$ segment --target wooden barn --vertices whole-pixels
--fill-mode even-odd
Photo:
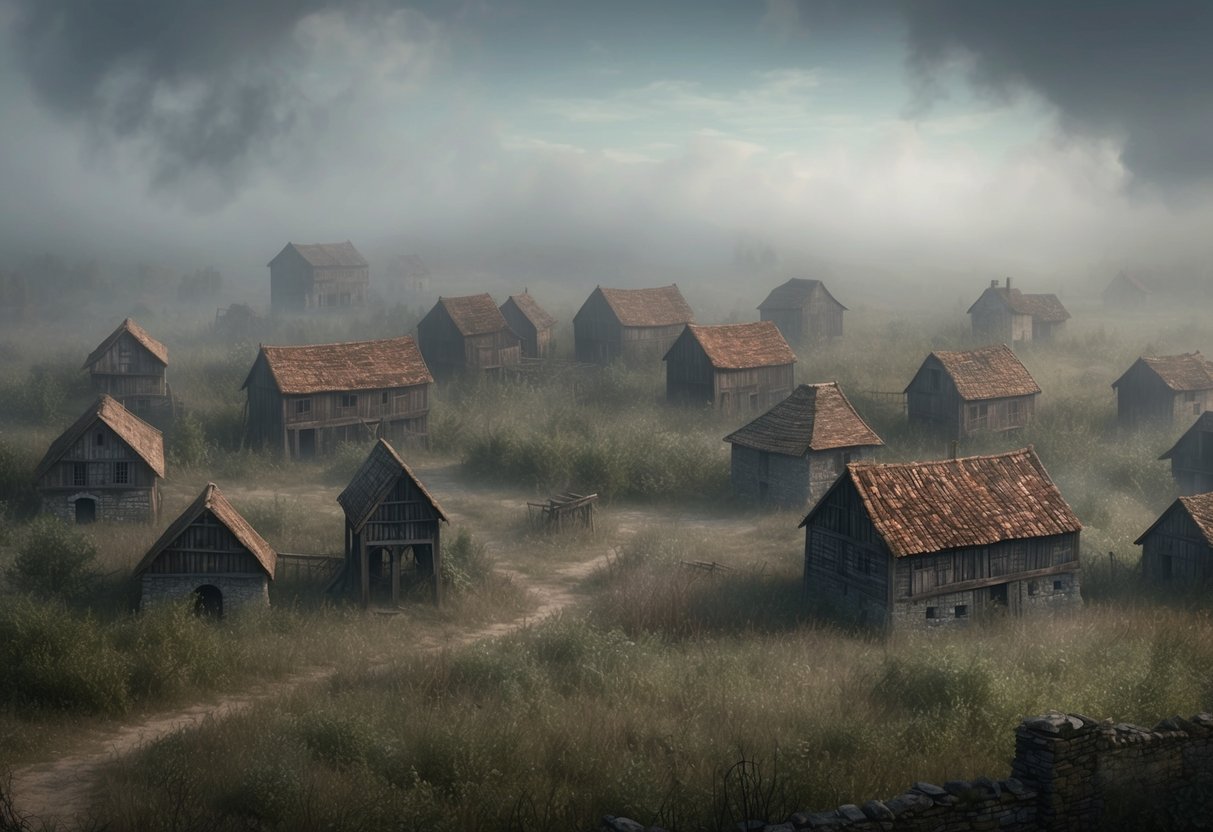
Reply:
[[[1206,410],[1196,420],[1171,449],[1162,455],[1159,459],[1171,461],[1172,474],[1181,494],[1190,495],[1209,492],[1213,492],[1213,411]]]
[[[500,308],[501,313],[510,329],[521,338],[521,357],[542,359],[551,357],[553,352],[552,332],[557,320],[540,306],[528,292],[524,291],[522,294],[510,296]]]
[[[288,311],[347,308],[366,305],[369,292],[369,264],[349,240],[339,243],[298,244],[288,243],[280,253],[269,262],[271,307],[272,311]]]
[[[775,288],[758,307],[761,320],[774,322],[788,342],[797,345],[843,335],[843,313],[848,310],[833,297],[820,280],[793,278]]]
[[[934,351],[927,357],[905,390],[908,418],[911,423],[945,431],[949,436],[964,437],[983,432],[998,432],[1025,427],[1033,418],[1036,397],[1042,392],[1028,371],[1007,345],[999,345],[964,351]]]
[[[1213,575],[1213,493],[1202,493],[1178,498],[1134,543],[1143,547],[1141,560],[1142,576],[1147,583],[1175,591],[1206,589]]]
[[[1005,286],[1000,286],[995,279],[969,310],[974,336],[983,340],[1010,343],[1050,340],[1060,332],[1070,315],[1055,294],[1028,294],[1011,287],[1011,279],[1007,277]]]
[[[1213,408],[1213,364],[1198,351],[1177,355],[1140,357],[1112,386],[1117,392],[1118,420],[1122,426],[1187,424],[1188,420]]]
[[[84,369],[88,370],[94,391],[114,398],[128,410],[145,419],[160,420],[172,415],[171,395],[166,379],[168,355],[166,347],[130,318],[126,318],[85,360]]]
[[[34,472],[36,487],[42,497],[42,509],[66,521],[84,524],[96,521],[155,522],[160,510],[160,480],[166,475],[162,433],[130,412],[109,395],[102,395],[62,434],[52,443]]]
[[[693,321],[693,312],[675,284],[666,287],[635,289],[617,289],[596,287],[573,318],[576,361],[605,365],[617,360],[636,365],[656,363],[667,353],[686,325]]]
[[[817,607],[894,629],[917,629],[958,624],[991,616],[1028,614],[1080,606],[1079,522],[1031,447],[999,455],[895,464],[852,463],[801,522],[806,534],[804,584],[805,598]]]
[[[232,505],[214,483],[208,483],[196,499],[163,533],[134,570],[134,577],[140,581],[140,607],[144,609],[159,603],[174,602],[193,597],[196,611],[217,615],[239,608],[269,605],[268,586],[275,574],[277,554]]]
[[[243,385],[248,395],[246,432],[251,445],[281,449],[288,458],[308,458],[331,451],[344,442],[360,442],[385,437],[402,444],[427,444],[429,399],[433,379],[412,336],[388,339],[330,344],[290,346],[263,346]]]
[[[687,324],[665,355],[668,400],[675,403],[709,405],[725,413],[762,410],[783,399],[794,387],[794,367],[796,356],[772,321],[709,326]]]
[[[725,437],[724,441],[731,444],[731,481],[734,493],[740,497],[766,504],[804,509],[816,502],[852,462],[869,459],[884,442],[859,415],[836,382],[799,386],[785,399],[749,423]]]
[[[449,521],[441,506],[388,442],[379,440],[338,499],[346,518],[345,544],[346,562],[343,578],[347,588],[357,587],[363,608],[369,605],[373,589],[387,585],[393,605],[400,600],[402,572],[410,566],[416,576],[430,582],[434,602],[440,605],[442,592],[440,524]]]
[[[505,368],[518,364],[521,357],[521,339],[510,327],[502,313],[489,294],[458,297],[441,297],[436,304],[418,324],[417,338],[426,362],[439,380],[448,380],[463,372],[481,372],[493,375]]]
[[[1109,283],[1102,293],[1102,299],[1104,307],[1112,309],[1139,310],[1148,305],[1151,299],[1152,292],[1140,279],[1121,271]]]

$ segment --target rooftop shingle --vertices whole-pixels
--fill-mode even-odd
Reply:
[[[632,289],[597,288],[622,325],[635,327],[656,326],[668,326],[690,323],[694,318],[692,310],[683,297],[676,284],[664,287]]]
[[[433,382],[433,378],[412,336],[398,338],[329,344],[284,346],[261,346],[261,353],[281,393],[288,395],[296,395],[339,391],[388,389]],[[251,371],[243,386],[247,387],[252,378]]]
[[[758,450],[798,457],[810,451],[820,451],[840,448],[884,445],[883,441],[859,415],[836,382],[799,386],[785,399],[746,425],[725,437],[724,441]]]
[[[929,356],[937,359],[953,382],[961,398],[967,401],[976,401],[1038,394],[1042,391],[1009,346],[999,345],[963,351],[934,351]]]
[[[57,462],[93,424],[99,421],[109,427],[124,442],[160,477],[165,476],[164,446],[162,433],[126,409],[121,403],[107,395],[103,394],[62,434],[52,443],[34,472],[34,478],[39,479]]]
[[[133,572],[136,576],[149,568],[161,552],[172,545],[183,532],[205,512],[209,511],[255,558],[272,580],[275,574],[277,553],[256,531],[231,504],[215,483],[207,484],[199,495],[165,531],[149,550]]]
[[[714,369],[745,369],[792,364],[796,361],[796,356],[780,332],[776,324],[768,320],[748,323],[709,326],[686,324],[686,334],[698,341]]]

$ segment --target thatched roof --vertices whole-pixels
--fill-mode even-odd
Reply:
[[[968,310],[969,314],[986,295],[992,293],[999,298],[1016,313],[1030,315],[1035,319],[1043,322],[1058,323],[1069,319],[1071,315],[1055,294],[1023,293],[1019,289],[1002,286],[990,286]]]
[[[133,574],[137,576],[151,566],[159,555],[174,543],[188,527],[208,512],[235,536],[239,543],[251,553],[272,580],[275,574],[277,553],[252,527],[231,504],[215,483],[209,482],[193,503],[182,512],[166,529],[136,567]]]
[[[360,531],[390,491],[400,476],[407,476],[425,497],[441,520],[450,521],[438,502],[390,444],[381,437],[372,448],[366,459],[337,499],[343,510],[348,521],[355,532]]]
[[[158,477],[165,477],[164,443],[162,433],[129,411],[121,403],[104,393],[63,433],[53,441],[34,473],[35,480],[40,479],[97,421],[105,424],[141,459],[147,464]]]
[[[796,355],[787,343],[775,323],[768,320],[748,323],[710,326],[687,324],[682,337],[691,337],[699,344],[714,369],[745,369],[793,364],[796,360]],[[668,360],[675,347],[672,347],[663,360]]]
[[[555,325],[556,319],[543,309],[528,292],[517,295],[511,295],[501,307],[503,311],[507,305],[512,306],[539,331],[547,329]]]
[[[89,368],[104,356],[119,338],[125,333],[130,335],[158,361],[167,367],[168,352],[166,347],[152,336],[132,319],[128,317],[89,355],[84,363],[83,368]]]
[[[329,344],[284,346],[262,346],[258,361],[264,360],[281,393],[285,395],[303,395],[326,392],[390,389],[433,382],[433,378],[415,341],[410,335],[397,338]],[[251,370],[242,387],[247,387],[254,376]]]
[[[1213,546],[1213,492],[1187,496],[1180,496],[1134,543],[1140,545],[1174,510],[1181,510],[1187,513],[1200,532],[1205,541],[1208,545]]]
[[[366,268],[369,264],[349,240],[337,243],[296,244],[290,243],[267,265],[271,265],[288,251],[293,250],[312,266],[318,268]]]
[[[1115,389],[1139,364],[1145,366],[1162,380],[1170,390],[1177,392],[1189,392],[1213,389],[1213,363],[1198,351],[1178,355],[1141,357],[1111,386]]]
[[[845,311],[848,309],[836,300],[821,281],[813,279],[792,278],[772,290],[767,297],[757,308],[761,310],[786,309],[801,309],[811,298],[818,286],[828,299]]]
[[[884,442],[859,415],[836,382],[799,386],[785,399],[749,423],[725,437],[724,441],[757,450],[797,457],[813,451],[866,446],[883,446]]]
[[[805,527],[833,491],[845,483],[853,484],[874,527],[895,557],[990,545],[1003,541],[1053,536],[1081,531],[1082,525],[1048,475],[1034,450],[1030,447],[1002,454],[936,461],[887,464],[853,463],[801,523]]]
[[[510,330],[508,324],[497,305],[488,293],[457,297],[440,297],[436,307],[442,307],[462,336],[466,337]]]
[[[691,323],[694,318],[693,312],[675,283],[665,287],[630,289],[620,289],[599,287],[594,291],[599,293],[622,325],[632,327],[655,327]]]
[[[1213,433],[1213,411],[1204,411],[1174,444],[1169,450],[1159,457],[1160,460],[1170,459],[1177,453],[1182,445],[1187,441],[1190,436],[1200,432],[1206,432]]]
[[[1038,394],[1042,391],[1009,346],[999,345],[963,351],[934,351],[929,356],[937,359],[953,382],[961,398],[967,401],[978,401]]]

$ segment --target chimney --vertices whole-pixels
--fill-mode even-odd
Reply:
[[[1006,289],[1009,291],[1011,288],[1011,277],[1009,276],[1007,277],[1006,278]]]
[[[950,444],[950,451],[949,458],[953,460],[958,459],[958,447],[959,443],[958,440],[952,440]]]
[[[998,287],[998,280],[994,279],[990,281],[990,288],[994,289]]]

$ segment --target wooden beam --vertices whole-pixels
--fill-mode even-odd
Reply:
[[[399,547],[395,547],[390,550],[391,562],[391,596],[393,606],[398,606],[400,601],[401,560],[403,552]]]
[[[360,593],[361,605],[364,610],[369,607],[369,565],[368,550],[365,541],[360,539],[359,542],[359,555]]]
[[[904,596],[898,600],[916,601],[922,599],[959,592],[974,590],[1001,584],[1060,574],[1079,572],[1081,568],[1079,561],[1072,561],[1065,564],[1024,572],[1017,572],[1006,575],[947,584],[940,587],[936,587],[926,592]]]
[[[436,527],[433,536],[431,562],[433,573],[431,578],[434,604],[438,607],[442,607],[442,560],[440,527]]]

